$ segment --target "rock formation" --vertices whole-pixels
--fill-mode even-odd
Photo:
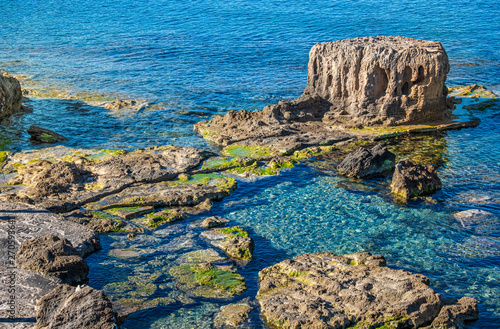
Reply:
[[[87,280],[89,268],[85,261],[80,257],[78,252],[67,239],[52,235],[38,237],[24,241],[21,245],[16,255],[16,265],[22,269],[38,272],[44,275],[54,277],[61,279],[63,283],[72,284],[81,283]]]
[[[38,142],[45,143],[55,143],[68,140],[67,138],[55,132],[48,129],[43,128],[36,126],[30,126],[27,132],[31,135],[31,139]]]
[[[370,149],[360,148],[350,154],[338,165],[337,170],[340,174],[350,177],[356,177],[361,178],[371,176],[376,176],[390,171],[394,169],[396,156],[387,149],[379,144],[378,144]]]
[[[281,101],[277,104],[266,106],[263,111],[231,111],[223,116],[218,116],[210,121],[203,121],[196,124],[193,128],[206,138],[223,145],[253,142],[259,144],[276,145],[283,150],[318,145],[328,145],[354,136],[338,129],[342,127],[383,126],[422,123],[432,123],[449,121],[453,100],[447,100],[446,76],[450,69],[446,52],[439,42],[426,41],[401,37],[366,37],[318,44],[312,47],[309,58],[307,87],[298,99],[291,101]]]
[[[20,84],[18,80],[13,77],[5,76],[0,74],[0,119],[22,111],[21,100],[22,102],[22,93]]]
[[[464,321],[477,319],[478,315],[477,300],[467,297],[448,303],[429,286],[429,279],[423,275],[386,268],[384,256],[367,253],[358,253],[350,255],[337,255],[327,252],[298,256],[264,269],[259,273],[260,287],[257,297],[260,303],[262,315],[271,326],[278,328],[344,328],[354,326],[358,328],[419,328],[429,326],[440,329],[445,324],[450,328],[462,328]]]
[[[397,195],[405,199],[408,199],[422,195],[433,193],[442,186],[441,181],[437,174],[437,167],[433,165],[416,165],[406,159],[402,159],[396,166],[391,185],[392,192]]]
[[[76,328],[97,329],[109,329],[116,328],[115,321],[115,316],[112,304],[102,291],[99,291],[87,286],[79,287],[74,287],[64,284],[59,286],[38,301],[36,307],[36,324],[35,329],[72,329]]]

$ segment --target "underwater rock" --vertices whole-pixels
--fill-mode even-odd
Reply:
[[[74,284],[84,282],[87,278],[89,268],[85,261],[80,257],[78,252],[67,239],[52,235],[39,237],[24,241],[20,246],[16,256],[16,265],[22,269],[38,272],[44,275],[59,278],[63,283]]]
[[[64,218],[73,222],[77,223],[95,231],[98,233],[106,233],[118,231],[123,229],[123,223],[114,219],[114,216],[101,212],[91,211],[87,211],[78,209],[74,211],[64,214]]]
[[[21,106],[22,96],[21,85],[17,79],[11,76],[7,76],[0,74],[0,119],[2,119],[16,113],[23,112],[22,105]]]
[[[82,286],[74,287],[63,284],[41,298],[38,302],[36,308],[36,324],[35,329],[72,329],[76,328],[97,329],[109,329],[116,328],[115,323],[115,315],[112,304],[103,292],[87,286]]]
[[[135,100],[131,99],[133,100],[118,100],[109,102],[104,104],[103,107],[110,110],[119,110],[128,109],[139,110],[147,106],[147,102],[143,100]]]
[[[379,144],[378,144],[370,149],[360,148],[350,154],[338,165],[337,170],[340,174],[349,177],[354,177],[361,178],[381,175],[394,169],[396,156],[385,147]]]
[[[366,253],[357,253],[350,255],[336,255],[330,252],[300,255],[264,269],[259,273],[260,285],[257,297],[261,306],[261,312],[268,324],[277,328],[343,328],[356,325],[356,328],[386,327],[391,328],[416,328],[423,327],[435,321],[442,323],[450,323],[444,312],[458,322],[477,319],[477,304],[469,300],[453,301],[446,310],[442,297],[429,287],[429,279],[423,275],[411,273],[407,271],[388,269],[383,256]],[[448,308],[454,312],[447,312]]]
[[[221,226],[229,222],[227,219],[221,217],[213,216],[212,217],[208,217],[204,219],[202,223],[200,225],[201,227],[209,229],[212,228],[219,226]]]
[[[219,312],[215,315],[214,320],[214,328],[237,328],[241,326],[248,318],[248,314],[252,309],[248,303],[236,303],[222,306]]]
[[[405,199],[408,199],[422,195],[433,193],[442,186],[441,181],[437,174],[437,167],[433,165],[416,165],[406,159],[402,159],[397,165],[392,179],[391,188],[393,193]]]
[[[202,232],[201,236],[209,240],[212,245],[225,251],[229,256],[237,259],[248,260],[252,258],[255,245],[253,239],[249,237],[248,233],[237,225],[232,227],[223,228]]]
[[[43,128],[36,126],[30,126],[27,132],[31,135],[31,139],[38,142],[45,143],[55,143],[64,141],[68,140],[67,138],[51,130],[44,128]]]
[[[282,152],[288,152],[310,146],[321,145],[329,145],[357,137],[357,133],[344,131],[338,128],[357,128],[365,126],[387,126],[422,123],[449,122],[454,105],[452,101],[447,100],[446,77],[450,68],[447,55],[440,43],[401,37],[385,37],[379,36],[344,40],[315,44],[309,53],[308,82],[303,94],[297,99],[267,106],[261,111],[231,111],[224,115],[195,124],[194,129],[205,138],[221,145],[228,145],[236,143],[250,145],[254,144],[271,146]]]

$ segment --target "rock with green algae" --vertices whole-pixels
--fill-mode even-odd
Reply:
[[[36,126],[30,126],[27,132],[31,135],[31,139],[38,142],[45,143],[55,143],[64,141],[68,140],[67,138],[55,132],[45,128],[43,128]]]
[[[176,282],[176,286],[190,295],[207,298],[212,298],[225,299],[231,297],[236,294],[242,293],[246,288],[243,277],[235,272],[215,267],[209,263],[203,263],[199,264],[184,264],[173,267],[169,270],[169,274],[173,277]]]
[[[237,226],[232,226],[234,227],[220,228],[203,232],[201,236],[209,240],[211,244],[225,251],[229,256],[237,259],[248,260],[252,258],[255,245],[253,239],[249,237],[248,232]]]
[[[149,184],[164,180],[171,180],[181,173],[191,170],[202,162],[209,154],[202,150],[170,146],[148,148],[139,152],[133,152],[109,157],[97,162],[86,162],[48,161],[44,160],[22,165],[18,171],[16,179],[24,184],[26,188],[1,195],[5,200],[36,204],[55,212],[66,212],[77,208],[108,195],[119,192],[132,185]],[[125,206],[137,206],[134,204]]]
[[[276,328],[315,328],[398,329],[431,327],[436,328],[445,323],[453,323],[453,328],[462,328],[464,321],[477,319],[477,301],[468,297],[451,301],[445,300],[430,287],[428,278],[402,270],[387,269],[384,256],[367,253],[358,253],[350,255],[336,255],[330,252],[300,255],[264,269],[259,273],[260,287],[257,297],[261,306],[261,312],[267,323]]]
[[[494,98],[497,96],[493,92],[482,85],[472,84],[473,85],[448,87],[448,91],[451,96],[467,97],[474,98]]]

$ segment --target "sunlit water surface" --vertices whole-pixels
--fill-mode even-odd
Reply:
[[[26,130],[32,124],[44,126],[69,137],[65,146],[130,149],[161,144],[172,144],[217,149],[192,132],[192,124],[235,109],[256,110],[282,99],[297,97],[305,87],[308,53],[314,43],[368,35],[397,35],[441,41],[451,60],[450,85],[480,83],[498,90],[500,81],[500,10],[497,1],[415,1],[410,4],[391,1],[231,1],[196,1],[186,2],[166,0],[142,1],[0,1],[0,67],[11,73],[27,75],[30,83],[41,82],[51,87],[76,92],[96,91],[106,95],[147,99],[152,105],[140,111],[114,112],[80,102],[51,99],[32,99],[33,114],[16,116],[9,127],[0,126],[0,137],[11,139],[10,150],[46,147],[30,144]],[[387,192],[387,181],[351,182],[330,171],[303,164],[280,175],[247,182],[241,181],[234,194],[215,206],[208,214],[223,216],[247,229],[256,242],[255,258],[247,266],[238,266],[238,272],[245,277],[248,290],[231,300],[192,299],[177,289],[168,271],[185,253],[210,247],[199,236],[201,230],[192,224],[201,219],[197,217],[169,225],[130,241],[122,234],[102,235],[103,250],[86,259],[91,268],[89,285],[113,293],[112,287],[132,277],[143,283],[132,287],[125,295],[148,290],[147,299],[170,298],[176,302],[133,313],[124,324],[124,328],[209,328],[220,305],[255,296],[258,286],[257,274],[262,268],[301,253],[323,251],[342,253],[368,251],[385,255],[390,266],[425,274],[438,292],[451,297],[472,296],[480,301],[480,319],[468,328],[500,328],[500,223],[500,157],[499,106],[472,114],[483,119],[479,127],[449,132],[442,138],[441,149],[444,166],[439,170],[444,186],[431,200],[416,200],[405,206],[396,203]],[[454,213],[471,209],[487,211],[479,221],[463,223],[454,217]],[[141,251],[140,258],[119,259],[108,256],[111,249],[131,247]],[[254,306],[248,327],[264,328],[258,308]]]

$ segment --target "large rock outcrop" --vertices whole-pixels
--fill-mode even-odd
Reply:
[[[50,329],[54,328],[63,329],[83,328],[90,329],[109,329],[116,328],[115,321],[115,316],[112,304],[102,291],[99,291],[87,286],[79,287],[74,287],[64,284],[59,286],[43,297],[37,302],[36,309],[36,324],[35,329]]]
[[[16,113],[23,111],[21,106],[22,94],[21,87],[19,81],[13,77],[5,76],[0,74],[0,119],[4,118]]]
[[[206,138],[222,145],[252,143],[274,145],[284,150],[315,145],[327,145],[351,138],[357,134],[350,134],[338,128],[369,126],[389,126],[407,124],[448,122],[454,102],[447,99],[446,77],[450,68],[446,52],[440,43],[401,37],[366,37],[318,44],[312,47],[309,58],[307,87],[302,95],[297,99],[267,106],[261,111],[231,111],[223,116],[218,116],[210,121],[204,121],[196,124],[194,129]]]
[[[430,194],[441,188],[442,184],[437,172],[437,166],[429,164],[427,165],[422,165],[414,164],[407,159],[403,159],[396,165],[391,184],[391,189],[393,193],[405,200],[422,195]]]
[[[301,255],[264,269],[259,273],[260,287],[257,297],[261,306],[261,312],[268,323],[277,328],[344,328],[354,326],[358,328],[420,328],[424,327],[441,328],[445,325],[449,328],[462,328],[464,321],[477,319],[478,315],[477,300],[465,297],[457,301],[446,301],[429,286],[429,279],[423,275],[387,268],[384,256],[367,253],[358,253],[350,255],[337,255],[327,252]]]

